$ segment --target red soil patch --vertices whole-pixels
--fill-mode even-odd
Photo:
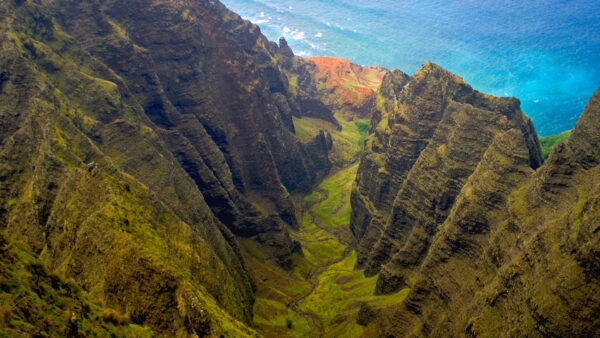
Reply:
[[[319,75],[329,89],[333,90],[333,94],[323,99],[336,110],[347,118],[369,118],[370,106],[373,100],[375,92],[381,84],[383,77],[387,71],[385,68],[378,66],[360,66],[346,59],[337,57],[309,57],[308,59],[315,63],[319,71]]]

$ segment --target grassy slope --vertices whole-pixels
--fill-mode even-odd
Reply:
[[[344,169],[323,181],[317,190],[305,198],[305,202],[315,216],[315,220],[318,224],[341,237],[348,239],[350,235],[348,226],[351,209],[350,204],[350,193],[358,168],[358,164],[354,166]]]
[[[326,130],[331,133],[333,142],[333,149],[330,155],[330,159],[337,167],[342,168],[357,162],[363,150],[366,133],[369,127],[369,120],[364,119],[351,121],[347,121],[338,114],[336,114],[336,118],[343,130],[339,130],[333,124],[323,120],[305,117],[301,119],[294,118],[293,120],[297,136],[306,143],[319,134],[320,130]]]
[[[257,300],[254,307],[255,314],[254,325],[258,332],[268,337],[292,337],[315,336],[322,332],[324,336],[332,337],[341,336],[347,337],[365,334],[368,329],[356,324],[356,318],[362,302],[368,303],[375,308],[381,308],[385,306],[402,302],[408,292],[408,288],[395,294],[383,296],[373,296],[377,277],[366,278],[362,271],[355,271],[356,253],[348,251],[338,238],[340,234],[335,232],[348,226],[351,212],[349,198],[357,167],[357,165],[339,171],[322,182],[314,193],[304,198],[304,203],[309,209],[304,212],[301,229],[291,235],[302,244],[304,257],[295,257],[296,267],[293,272],[286,272],[261,260],[259,251],[252,248],[252,243],[246,242],[242,243],[245,259],[257,282]],[[291,329],[286,326],[291,323]]]
[[[365,328],[355,323],[361,302],[369,303],[373,308],[379,308],[393,304],[401,303],[408,293],[409,289],[405,289],[395,294],[384,296],[373,296],[377,279],[377,276],[366,278],[362,271],[354,270],[357,258],[356,252],[352,251],[349,255],[339,262],[328,267],[318,278],[319,284],[312,294],[301,304],[300,309],[318,314],[322,319],[326,328],[325,335],[335,337],[339,336],[350,337],[360,335]]]
[[[30,249],[1,232],[0,240],[0,336],[14,337],[39,336],[75,336],[79,334],[85,336],[116,336],[147,337],[154,336],[150,329],[130,324],[129,316],[104,307],[98,300],[80,288],[73,280],[69,280],[56,273],[50,273],[42,263],[29,253]]]
[[[571,129],[560,134],[540,138],[540,143],[542,147],[542,152],[544,159],[547,159],[550,153],[554,147],[556,145],[560,142],[566,142],[569,137],[571,134]]]

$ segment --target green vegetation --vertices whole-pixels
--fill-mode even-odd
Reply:
[[[292,75],[288,75],[288,84],[291,92],[293,93],[297,93],[298,87],[298,75],[296,74],[290,74]]]
[[[547,159],[551,152],[554,147],[560,142],[566,142],[571,134],[571,129],[560,134],[540,138],[540,142],[542,149],[542,154],[544,159]]]
[[[27,335],[36,336],[112,336],[149,337],[154,335],[150,329],[131,324],[129,316],[112,309],[105,308],[94,298],[89,294],[81,289],[73,280],[68,280],[56,273],[50,273],[40,261],[28,253],[30,249],[1,232],[0,234],[0,336],[23,336]]]
[[[388,305],[401,303],[408,294],[409,289],[405,289],[395,294],[382,296],[373,296],[377,279],[377,276],[366,278],[361,270],[354,270],[357,258],[357,252],[353,251],[339,263],[329,266],[318,278],[318,285],[314,291],[300,306],[301,310],[317,314],[322,318],[326,328],[332,328],[331,332],[326,332],[328,336],[354,336],[360,333],[364,328],[356,323],[356,318],[361,303],[365,302],[375,308],[381,308]]]
[[[189,15],[190,13],[189,9],[185,9],[182,13],[181,18],[182,16],[182,19],[187,21],[189,19]]]
[[[253,274],[257,283],[257,298],[254,308],[254,326],[260,334],[269,337],[301,337],[322,335],[328,337],[344,336],[349,337],[366,334],[368,329],[356,323],[361,304],[366,303],[377,311],[389,305],[401,303],[408,294],[409,288],[391,295],[374,296],[375,287],[377,276],[366,278],[361,270],[354,270],[357,258],[356,251],[349,251],[340,241],[346,242],[350,213],[350,193],[356,174],[358,165],[353,165],[334,174],[323,181],[312,194],[305,197],[303,202],[307,209],[303,214],[301,228],[291,234],[293,238],[301,243],[303,248],[303,255],[294,258],[297,267],[292,271],[285,271],[267,262],[255,243],[249,240],[242,240],[242,250],[249,269]]]
[[[311,209],[316,219],[314,220],[330,231],[337,232],[348,227],[351,212],[350,201],[350,193],[358,168],[358,164],[340,171],[334,175],[324,180],[319,186],[317,190],[310,195],[306,197],[305,202]]]
[[[296,131],[296,135],[304,142],[308,142],[318,135],[321,130],[326,130],[332,135],[333,145],[333,149],[330,155],[331,161],[338,167],[342,168],[357,162],[364,148],[364,142],[371,120],[365,119],[350,121],[345,120],[341,115],[337,114],[334,116],[342,128],[341,130],[331,123],[320,119],[304,117],[300,119],[296,118],[293,119]]]
[[[277,336],[303,337],[310,335],[311,329],[307,319],[292,310],[286,305],[280,302],[264,298],[257,298],[254,307],[254,323],[257,329],[263,332],[269,332],[268,336],[279,337]]]
[[[310,215],[304,214],[301,231],[291,235],[302,244],[305,257],[307,261],[315,266],[320,266],[328,264],[342,256],[345,249],[344,245],[338,242],[332,234],[316,226],[310,219]]]

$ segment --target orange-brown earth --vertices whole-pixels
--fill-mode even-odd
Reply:
[[[324,90],[329,91],[322,98],[325,103],[347,119],[360,118],[370,118],[371,105],[374,99],[375,93],[381,84],[387,69],[380,66],[363,66],[353,63],[347,59],[336,57],[320,57],[309,57],[308,59],[315,63],[318,69],[318,75],[320,82],[324,83]]]

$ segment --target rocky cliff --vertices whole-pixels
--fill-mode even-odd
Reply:
[[[528,155],[530,167],[537,168],[541,163],[541,152],[535,131],[529,119],[520,111],[518,99],[510,98],[497,98],[475,91],[460,78],[428,62],[411,77],[397,71],[387,74],[376,99],[370,133],[367,138],[357,177],[357,186],[352,195],[353,208],[351,226],[358,243],[359,267],[365,267],[367,276],[381,272],[377,292],[384,293],[393,292],[406,285],[406,273],[420,264],[439,226],[447,217],[461,190],[497,137],[514,129],[522,140]]]
[[[389,293],[409,287],[409,294],[403,302],[382,312],[376,325],[378,334],[384,336],[481,336],[503,334],[511,336],[594,336],[600,332],[600,323],[595,315],[600,310],[597,297],[600,256],[595,248],[598,244],[598,152],[598,122],[600,118],[600,90],[592,98],[568,142],[555,148],[547,162],[541,165],[537,138],[529,122],[518,109],[518,102],[508,98],[496,98],[477,93],[457,78],[431,64],[427,64],[411,78],[397,72],[386,77],[378,97],[377,120],[372,124],[367,149],[359,170],[358,187],[353,196],[353,227],[367,274],[379,273],[376,293]],[[394,171],[393,180],[387,175],[390,170]],[[380,126],[386,117],[385,128]]]
[[[291,118],[294,107],[300,107],[285,75],[281,69],[280,48],[263,37],[257,27],[245,21],[216,1],[12,1],[0,2],[0,204],[2,231],[27,245],[45,266],[72,279],[110,308],[155,331],[172,334],[253,334],[245,325],[252,320],[253,285],[242,261],[235,236],[254,239],[270,259],[290,269],[292,252],[297,249],[289,237],[285,224],[297,224],[289,192],[307,190],[328,170],[330,142],[324,132],[305,145],[296,138]]]
[[[293,207],[287,196],[290,192],[308,190],[329,167],[321,165],[321,157],[327,153],[327,147],[307,149],[295,138],[291,115],[301,109],[290,91],[287,78],[280,70],[280,48],[262,36],[258,27],[246,22],[217,2],[201,1],[156,2],[143,0],[135,2],[109,1],[94,5],[72,1],[53,3],[53,12],[65,31],[83,44],[90,53],[104,62],[125,81],[151,121],[158,127],[170,150],[194,180],[215,213],[236,235],[251,236],[282,231],[278,220],[256,217],[258,211],[251,204],[257,205],[271,213],[276,213],[288,224],[295,225]],[[279,252],[280,260],[287,254]],[[316,143],[324,145],[324,138]]]
[[[325,333],[320,317],[343,330],[357,318],[367,336],[599,336],[600,226],[600,90],[593,96],[567,142],[556,146],[544,164],[535,129],[514,98],[498,98],[476,91],[458,77],[428,62],[411,77],[399,71],[386,73],[376,94],[372,94],[384,70],[360,67],[340,59],[306,59],[295,57],[285,40],[270,43],[256,27],[212,0],[7,0],[0,3],[0,330],[3,335],[63,336],[256,336],[252,318],[285,319],[277,330],[311,325]],[[291,195],[309,192],[331,169],[330,154],[338,137],[309,125],[354,126],[353,146],[362,152],[360,125],[334,118],[341,110],[372,118],[351,196],[352,211],[346,203],[354,166],[305,199],[311,208],[295,210]],[[313,217],[314,229],[293,234],[310,247],[305,257],[286,229],[297,227],[296,214],[312,215],[315,203],[332,212]],[[341,233],[351,211],[351,228],[358,254],[350,253],[329,233],[331,224]],[[323,317],[303,309],[303,301],[317,302],[307,309],[325,309],[343,290],[344,314],[325,310]],[[264,270],[255,285],[246,267],[237,239],[242,238],[249,266]],[[256,284],[270,287],[260,295],[263,306],[257,318],[253,312]],[[299,140],[293,123],[301,120],[316,132]],[[337,277],[320,284],[325,270]]]

